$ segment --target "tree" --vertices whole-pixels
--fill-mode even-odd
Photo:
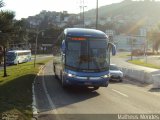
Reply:
[[[0,0],[0,8],[4,6],[4,4],[2,0]]]
[[[9,42],[12,43],[13,41],[13,45],[15,43],[22,43],[22,42],[27,44],[28,42],[28,38],[29,40],[28,36],[28,32],[26,28],[26,21],[23,19],[19,20],[14,21],[14,28],[12,36],[12,41]]]
[[[3,51],[4,65],[4,77],[8,76],[7,75],[6,66],[6,53],[7,45],[9,41],[14,27],[13,26],[13,21],[15,14],[14,16],[14,12],[10,11],[2,11],[1,9],[0,14],[0,42],[3,47]],[[3,4],[1,0],[0,2],[1,8]]]
[[[3,60],[3,49],[1,45],[0,46],[0,66]],[[3,3],[4,2],[0,1],[0,8],[3,7]],[[0,32],[1,34],[1,30]]]
[[[158,50],[160,46],[160,36],[159,38],[160,33],[158,29],[151,29],[147,34],[147,38],[152,44],[152,50],[154,54],[155,50],[158,54]]]

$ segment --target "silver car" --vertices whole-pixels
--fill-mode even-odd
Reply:
[[[122,82],[123,80],[123,72],[121,71],[120,70],[115,64],[110,64],[110,80],[117,80],[115,81],[119,80],[117,81]]]

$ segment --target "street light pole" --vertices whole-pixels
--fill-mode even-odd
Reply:
[[[38,31],[37,29],[37,31],[36,34],[37,32],[36,37],[35,46],[35,50],[34,63],[34,68],[36,64],[36,62],[37,49],[38,39],[39,33],[43,32],[45,30]]]
[[[133,51],[132,53],[133,49],[133,39],[131,39],[131,62],[133,59]]]
[[[96,7],[96,29],[98,29],[98,0],[97,0]]]

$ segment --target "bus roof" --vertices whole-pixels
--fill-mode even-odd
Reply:
[[[18,53],[25,52],[31,52],[31,50],[10,50],[12,51],[7,51],[10,52]]]
[[[64,30],[64,34],[67,36],[73,37],[71,36],[75,37],[79,37],[77,36],[84,37],[88,37],[103,38],[108,38],[106,34],[103,32],[99,30],[92,29],[80,28],[67,28]]]

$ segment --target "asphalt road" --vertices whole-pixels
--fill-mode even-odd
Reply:
[[[160,114],[160,90],[156,90],[152,89],[149,85],[143,85],[137,82],[131,81],[125,78],[122,83],[116,82],[111,82],[107,88],[103,87],[97,90],[98,91],[93,91],[90,89],[81,88],[77,88],[63,89],[58,80],[54,76],[52,69],[52,61],[46,65],[46,66],[40,73],[35,82],[35,89],[36,104],[38,112],[38,120],[83,120],[89,120],[89,119],[93,120],[110,119],[110,120],[114,119],[118,119],[118,114],[155,114]],[[110,116],[109,114],[115,114]],[[131,117],[137,117],[136,115]]]

